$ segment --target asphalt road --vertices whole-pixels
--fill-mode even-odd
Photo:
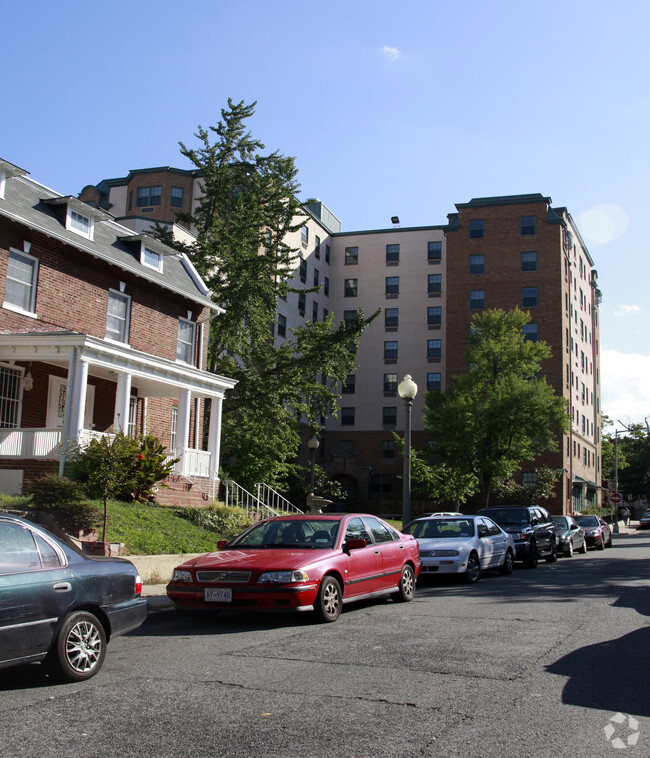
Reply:
[[[0,757],[154,756],[162,758],[341,757],[512,756],[650,756],[650,532],[614,535],[614,548],[528,569],[517,568],[511,578],[489,572],[474,587],[447,581],[419,583],[416,599],[408,605],[382,601],[347,606],[337,624],[317,625],[308,613],[297,616],[222,615],[198,621],[169,611],[152,614],[141,629],[111,643],[102,673],[82,685],[52,685],[36,665],[0,672]]]

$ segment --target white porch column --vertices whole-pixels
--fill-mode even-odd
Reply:
[[[88,362],[79,358],[75,358],[72,376],[72,382],[68,381],[66,403],[69,409],[69,419],[67,433],[67,438],[77,443],[83,430],[87,389],[88,369]]]
[[[182,456],[183,451],[188,447],[189,443],[190,414],[191,402],[191,390],[182,390],[179,397],[179,401],[176,436],[176,457]],[[180,463],[182,473],[186,475],[186,465],[185,458],[182,457]]]
[[[114,415],[113,428],[116,433],[121,431],[126,434],[128,431],[129,409],[132,379],[131,374],[119,372],[117,381],[116,396]]]
[[[219,397],[212,397],[211,402],[211,406],[208,441],[208,450],[211,454],[210,463],[210,474],[212,479],[216,479],[218,475],[220,456],[220,446],[223,398]]]

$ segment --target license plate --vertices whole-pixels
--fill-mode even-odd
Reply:
[[[228,588],[204,588],[204,600],[207,602],[232,602],[232,589]]]

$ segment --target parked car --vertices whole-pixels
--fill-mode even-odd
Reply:
[[[556,527],[557,533],[557,538],[558,554],[570,557],[577,551],[583,554],[587,552],[587,544],[584,531],[572,516],[564,515],[566,516],[553,516],[553,521]]]
[[[142,583],[134,565],[126,559],[95,557],[83,555],[45,530],[23,519],[0,514],[0,668],[36,661],[44,661],[56,677],[64,681],[83,681],[97,674],[103,664],[108,640],[139,627],[147,616],[147,601],[141,597]]]
[[[650,510],[647,510],[639,520],[637,528],[640,529],[650,529]]]
[[[594,547],[599,550],[612,546],[612,541],[611,530],[609,526],[601,517],[594,515],[582,515],[576,517],[576,521],[584,530],[588,547]]]
[[[413,600],[416,581],[421,567],[417,543],[412,536],[402,534],[381,519],[367,514],[329,514],[280,516],[257,523],[230,542],[219,544],[220,550],[185,562],[177,567],[167,588],[168,596],[179,610],[247,610],[292,611],[313,610],[321,622],[337,621],[344,604],[354,600],[389,595],[397,601]]]
[[[533,568],[537,566],[539,558],[544,557],[548,563],[557,561],[557,538],[555,526],[547,510],[539,506],[509,505],[491,507],[477,511],[479,514],[488,516],[514,538],[516,552],[515,559],[523,562],[529,567]]]
[[[418,541],[422,563],[422,575],[450,573],[461,574],[468,583],[475,583],[484,569],[498,568],[502,574],[510,575],[513,569],[515,550],[513,538],[488,517],[469,515],[436,516],[413,520],[403,529],[404,533],[413,535]]]
[[[459,512],[453,512],[439,511],[437,512],[427,512],[422,514],[421,518],[433,516],[462,516],[463,514]]]

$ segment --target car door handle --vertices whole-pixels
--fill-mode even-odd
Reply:
[[[68,592],[72,590],[72,585],[68,582],[59,582],[61,583],[53,584],[53,588],[55,592]]]
[[[379,549],[375,549],[375,554],[380,554],[380,550]]]

